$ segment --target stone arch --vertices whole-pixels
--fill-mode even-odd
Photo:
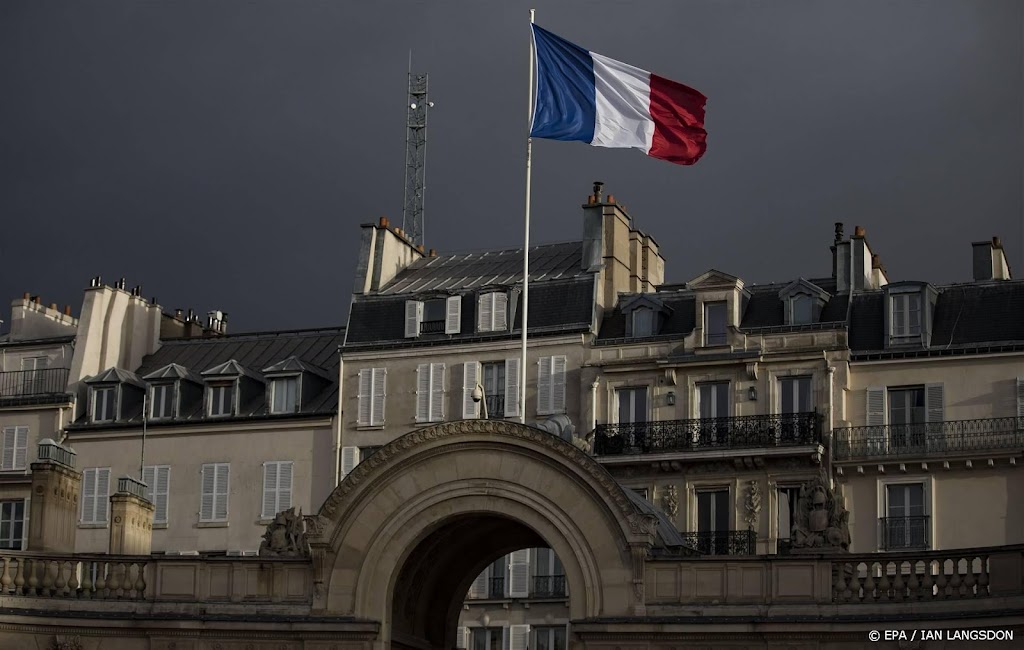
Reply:
[[[315,571],[314,609],[325,614],[350,616],[382,623],[377,647],[416,647],[453,648],[459,607],[472,579],[490,562],[508,551],[529,546],[550,546],[563,561],[570,598],[570,615],[573,620],[601,616],[629,616],[643,613],[643,559],[654,542],[657,517],[640,512],[606,470],[583,451],[547,432],[508,421],[467,420],[432,426],[406,434],[380,449],[353,470],[326,500],[319,513],[307,519]]]

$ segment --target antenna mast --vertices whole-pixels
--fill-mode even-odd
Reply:
[[[404,201],[403,208],[403,229],[415,244],[424,244],[424,209],[427,115],[428,111],[434,104],[428,100],[428,74],[412,73],[412,51],[409,56],[406,155]]]

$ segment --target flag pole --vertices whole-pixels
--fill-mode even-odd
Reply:
[[[523,273],[521,348],[519,387],[520,422],[525,425],[526,415],[527,355],[528,311],[529,245],[531,196],[531,176],[532,138],[531,134],[534,106],[533,91],[534,93],[533,69],[534,47],[532,29],[535,19],[535,10],[530,8],[531,40],[529,54],[528,129],[526,161],[526,173],[524,230]]]

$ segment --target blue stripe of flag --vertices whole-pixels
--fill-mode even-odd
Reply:
[[[590,52],[533,24],[537,66],[537,83],[534,115],[531,135],[535,137],[567,141],[581,141],[589,143],[593,140],[596,120],[596,92],[593,61]]]

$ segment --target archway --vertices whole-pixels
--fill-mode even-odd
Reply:
[[[362,463],[339,485],[310,522],[310,540],[317,577],[315,609],[326,614],[350,616],[382,623],[377,648],[453,649],[460,605],[471,582],[486,565],[509,551],[530,546],[549,546],[562,561],[570,596],[569,609],[572,620],[603,616],[629,616],[643,613],[643,563],[648,550],[654,543],[657,517],[641,512],[601,466],[580,450],[550,433],[513,423],[489,420],[468,420],[419,429],[387,444]]]

